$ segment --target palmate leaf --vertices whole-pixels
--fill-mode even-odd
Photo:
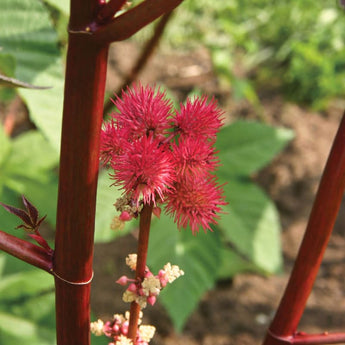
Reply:
[[[2,0],[1,4],[0,19],[0,37],[1,55],[10,56],[15,60],[15,69],[13,77],[21,81],[35,85],[46,86],[52,87],[51,89],[43,90],[38,90],[20,89],[20,93],[27,103],[30,113],[30,117],[41,130],[52,144],[57,153],[59,152],[62,108],[63,80],[63,71],[61,55],[57,45],[57,35],[53,28],[48,10],[41,1],[31,0]]]
[[[247,259],[248,263],[252,263],[252,268],[257,267],[260,271],[264,271],[270,273],[277,273],[281,268],[282,262],[280,238],[280,226],[278,213],[272,201],[265,195],[261,189],[248,179],[242,178],[233,178],[228,180],[225,190],[229,204],[223,207],[225,212],[219,221],[218,227],[220,228],[224,237],[224,242],[235,246],[236,250]]]
[[[9,304],[18,300],[22,300],[31,296],[36,296],[46,291],[52,290],[54,286],[54,281],[53,277],[46,272],[37,270],[29,270],[23,272],[12,274],[7,275],[1,279],[0,284],[0,304],[4,303]]]
[[[202,295],[214,285],[217,274],[217,270],[220,264],[220,238],[217,232],[200,233],[193,237],[190,229],[178,231],[175,223],[167,216],[162,214],[161,219],[157,220],[153,223],[150,235],[150,242],[148,256],[148,265],[153,272],[158,272],[167,262],[178,265],[186,274],[179,278],[161,292],[159,300],[165,307],[172,320],[177,330],[180,332],[188,317],[196,307]]]
[[[53,328],[47,328],[42,326],[23,317],[14,316],[10,314],[0,311],[0,344],[13,345],[19,344],[26,345],[51,345],[55,344],[55,333]]]
[[[40,214],[47,215],[47,218],[52,225],[55,225],[57,197],[57,178],[56,174],[52,169],[57,166],[58,160],[58,155],[51,147],[42,134],[37,131],[29,131],[9,142],[10,148],[6,157],[0,164],[0,168],[1,174],[0,179],[0,183],[3,187],[2,192],[0,191],[0,200],[5,203],[18,207],[17,204],[6,202],[2,193],[6,193],[10,190],[15,192],[19,195],[26,195],[39,211]],[[1,226],[4,226],[4,219],[2,219]],[[11,215],[7,216],[4,216],[11,219]],[[10,230],[8,227],[3,230]]]
[[[0,285],[0,344],[4,344],[9,345],[18,343],[30,345],[31,344],[54,345],[55,341],[54,292],[54,281],[53,277],[45,272],[37,270],[17,259],[7,256],[5,262],[4,273],[1,278]],[[18,262],[20,267],[15,267]]]
[[[285,146],[293,137],[293,131],[283,128],[277,128],[257,122],[241,121],[237,121],[221,130],[217,138],[216,146],[219,151],[219,155],[221,163],[229,175],[233,175],[248,176],[262,168],[270,162]]]

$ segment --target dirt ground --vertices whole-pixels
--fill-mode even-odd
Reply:
[[[167,315],[162,307],[148,308],[145,314],[145,322],[153,324],[158,328],[152,345],[252,345],[261,344],[268,326],[274,314],[285,286],[303,235],[313,200],[330,147],[341,117],[343,104],[339,101],[334,103],[327,113],[317,114],[293,104],[287,103],[278,95],[261,95],[264,112],[264,119],[267,123],[293,128],[296,136],[289,146],[267,167],[254,177],[259,185],[272,197],[278,207],[282,224],[282,239],[284,259],[284,273],[278,276],[263,277],[256,274],[240,274],[231,281],[218,283],[213,290],[205,294],[197,310],[192,314],[182,334],[176,334]],[[195,87],[217,96],[230,121],[240,118],[258,118],[251,106],[244,102],[233,102],[230,93],[219,88],[217,80],[212,71],[212,66],[207,52],[202,49],[192,53],[164,55],[158,52],[150,61],[140,78],[143,83],[163,83],[171,89],[177,98],[181,98]],[[320,271],[299,328],[300,331],[308,332],[340,331],[345,323],[345,203],[344,201]],[[115,312],[122,312],[126,306],[115,298],[123,291],[114,284],[115,277],[120,276],[124,257],[136,248],[136,240],[131,236],[126,236],[113,243],[96,246],[95,257],[95,276],[92,293],[92,307],[97,316],[110,316]],[[124,75],[118,71],[128,72],[139,50],[129,42],[112,47],[109,59],[109,74],[107,85],[109,91],[118,88]]]

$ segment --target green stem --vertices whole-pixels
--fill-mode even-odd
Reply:
[[[145,275],[147,254],[148,248],[150,228],[153,206],[152,204],[148,205],[144,205],[144,206],[140,214],[139,234],[137,255],[136,278],[143,280]],[[140,310],[140,306],[136,302],[132,302],[130,310],[130,315],[128,336],[134,343],[136,338],[139,318]]]

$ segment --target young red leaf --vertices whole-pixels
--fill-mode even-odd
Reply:
[[[49,252],[52,252],[52,250],[44,238],[39,234],[29,234],[28,236],[34,239],[38,244]]]
[[[25,207],[28,212],[28,216],[29,215],[32,222],[32,224],[36,224],[38,219],[38,212],[37,208],[26,199],[24,195],[23,194],[22,199],[23,203]]]
[[[24,211],[15,207],[9,205],[3,204],[5,203],[0,202],[0,206],[1,204],[7,212],[8,211],[10,213],[15,215],[20,218],[23,222],[31,227],[32,224],[30,216]]]

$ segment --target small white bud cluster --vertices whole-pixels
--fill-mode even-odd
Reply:
[[[90,327],[91,333],[92,333],[97,336],[103,335],[105,333],[103,332],[104,322],[102,320],[98,319],[97,321],[93,322],[91,322]]]
[[[184,271],[180,269],[177,265],[172,265],[169,263],[167,263],[163,268],[164,273],[165,271],[165,276],[169,283],[171,283],[179,277],[183,275],[184,275]]]
[[[129,254],[126,258],[126,265],[130,267],[130,269],[134,271],[136,269],[137,261],[137,254]]]
[[[130,283],[123,295],[123,301],[131,303],[132,302],[138,303],[141,308],[145,308],[149,302],[153,306],[156,301],[156,299],[160,292],[167,284],[172,282],[185,273],[178,267],[179,266],[168,263],[159,271],[158,275],[153,275],[150,270],[146,267],[145,276],[141,279],[130,279],[126,276],[121,277],[116,281],[121,285],[126,285]],[[126,258],[126,263],[132,270],[136,270],[137,260],[137,254],[129,254]]]
[[[154,326],[148,325],[141,325],[139,328],[139,335],[142,340],[148,343],[153,337],[155,333],[156,329]]]

